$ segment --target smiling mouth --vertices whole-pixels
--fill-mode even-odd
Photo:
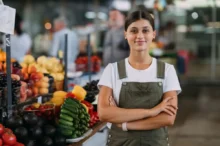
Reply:
[[[145,41],[136,41],[135,43],[138,45],[142,45],[147,42]]]
[[[147,41],[135,41],[135,43],[145,43]]]

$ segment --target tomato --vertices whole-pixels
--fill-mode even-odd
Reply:
[[[18,142],[14,145],[12,146],[24,146],[24,144]]]
[[[32,110],[31,107],[27,107],[26,106],[25,111],[31,111]]]
[[[3,144],[3,142],[1,138],[0,140],[0,146],[4,145]]]
[[[17,140],[15,135],[12,133],[7,132],[3,134],[2,137],[4,144],[11,145],[12,145],[16,144]]]
[[[13,133],[13,131],[12,130],[8,128],[4,128],[4,133],[8,132],[9,133]]]
[[[1,123],[0,126],[0,137],[4,132],[4,127]]]

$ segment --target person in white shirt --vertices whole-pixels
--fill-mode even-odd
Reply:
[[[107,145],[110,146],[148,146],[146,145],[155,146],[165,146],[169,145],[167,126],[173,125],[175,120],[178,107],[177,108],[178,95],[181,91],[181,89],[175,69],[173,65],[163,62],[151,57],[149,54],[149,48],[152,41],[156,36],[156,33],[154,23],[154,19],[149,12],[138,10],[129,14],[126,19],[124,29],[124,33],[130,47],[130,56],[118,62],[108,64],[103,73],[98,85],[99,89],[100,89],[98,103],[98,114],[101,121],[109,122],[108,127],[110,128]]]
[[[65,35],[66,33],[68,38],[67,45],[67,49],[68,53],[67,58],[68,56],[67,62],[68,60],[68,66],[71,66],[74,62],[79,52],[78,43],[79,45],[76,33],[68,28],[67,27],[67,19],[66,21],[65,17],[60,17],[54,20],[54,30],[55,32],[53,36],[52,46],[50,50],[49,48],[49,53],[51,56],[58,57],[58,52],[61,51],[64,53],[65,43]]]
[[[19,62],[22,62],[25,55],[29,53],[32,45],[32,41],[30,35],[24,32],[23,33],[22,26],[22,19],[20,15],[16,14],[15,23],[15,28],[14,35],[11,35],[11,57],[15,59]],[[6,52],[6,47],[5,36],[3,38],[3,47]]]

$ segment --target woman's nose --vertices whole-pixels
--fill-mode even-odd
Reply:
[[[137,38],[143,38],[143,34],[144,33],[140,32],[137,34]]]

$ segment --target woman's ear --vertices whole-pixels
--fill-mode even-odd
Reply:
[[[157,38],[156,37],[156,30],[154,30],[153,33],[153,39]]]

